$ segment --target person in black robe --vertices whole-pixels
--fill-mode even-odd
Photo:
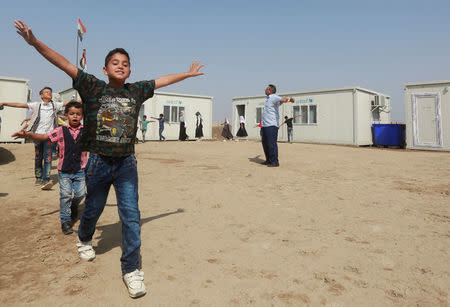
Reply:
[[[247,132],[245,128],[245,120],[244,116],[240,116],[240,127],[236,135],[238,137],[246,137],[248,136]]]
[[[225,118],[223,125],[224,126],[222,132],[222,136],[228,140],[233,139],[233,135],[232,135],[229,122],[227,118]]]
[[[189,137],[186,133],[186,125],[184,111],[181,111],[180,114],[179,121],[180,119],[180,123],[179,140],[182,141],[186,141]]]
[[[197,110],[196,115],[196,120],[197,118],[196,124],[196,128],[195,137],[199,139],[200,139],[204,136],[203,133],[203,126],[202,122],[203,122],[201,114]]]

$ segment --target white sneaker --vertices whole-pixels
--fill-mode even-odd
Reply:
[[[127,286],[130,297],[135,298],[140,297],[146,294],[146,288],[144,282],[143,283],[144,277],[144,272],[137,270],[134,271],[123,275],[123,280],[126,285]]]
[[[92,246],[92,241],[83,242],[79,241],[78,242],[76,245],[77,245],[79,258],[86,261],[92,261],[94,258],[95,260],[95,252]]]

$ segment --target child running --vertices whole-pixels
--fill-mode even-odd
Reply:
[[[65,116],[67,116],[69,122],[69,126],[60,126],[46,134],[39,134],[29,131],[22,130],[12,135],[12,137],[21,138],[30,138],[36,141],[57,143],[59,147],[59,154],[58,173],[60,189],[60,216],[62,231],[65,235],[73,233],[72,225],[76,221],[78,210],[78,206],[85,195],[85,176],[84,169],[87,163],[87,153],[81,151],[79,144],[81,136],[81,129],[84,127],[81,125],[82,115],[82,105],[80,102],[72,101],[65,106]]]
[[[136,136],[139,111],[142,103],[154,95],[154,90],[183,80],[187,78],[203,75],[199,70],[204,66],[197,61],[192,63],[188,72],[164,76],[155,80],[125,83],[130,74],[130,57],[124,49],[116,48],[107,54],[103,71],[108,78],[108,83],[98,79],[94,76],[80,70],[61,55],[50,48],[36,38],[26,24],[20,20],[15,22],[16,31],[47,60],[62,70],[73,79],[73,86],[83,99],[84,127],[80,145],[82,150],[89,151],[90,155],[86,169],[86,181],[87,191],[84,210],[82,215],[78,232],[79,243],[77,243],[79,258],[88,261],[95,259],[95,252],[91,245],[96,224],[104,208],[111,185],[115,187],[119,215],[122,222],[122,246],[121,267],[124,281],[131,297],[136,298],[146,294],[144,275],[140,268],[140,248],[141,244],[140,225],[140,213],[138,203],[138,179],[136,159],[134,155],[134,141]]]

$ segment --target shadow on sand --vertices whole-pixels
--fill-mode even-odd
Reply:
[[[252,158],[248,158],[249,161],[257,164],[260,164],[266,161],[262,159],[261,160],[260,155],[258,155]]]
[[[97,246],[95,248],[96,254],[103,254],[107,252],[116,247],[121,246],[121,236],[122,224],[120,220],[116,223],[107,225],[97,226],[95,230],[101,230],[102,232],[100,236],[96,237],[96,239],[99,239]],[[177,210],[150,217],[145,218],[141,219],[141,226],[153,220],[165,217],[171,215],[185,212],[185,209],[177,209]]]
[[[0,165],[2,165],[7,164],[16,160],[15,156],[8,150],[2,147],[0,147]]]

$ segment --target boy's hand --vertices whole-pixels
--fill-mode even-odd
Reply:
[[[192,77],[202,75],[205,73],[198,71],[205,65],[200,65],[200,61],[195,61],[191,64],[189,73]]]
[[[17,33],[22,36],[27,43],[32,46],[34,46],[37,41],[36,37],[34,35],[31,30],[23,21],[19,20],[15,20],[14,23],[16,29],[18,30]]]
[[[27,132],[26,134],[25,130],[20,130],[20,131],[15,133],[10,136],[15,138],[13,139],[22,138],[26,138],[27,136]]]

